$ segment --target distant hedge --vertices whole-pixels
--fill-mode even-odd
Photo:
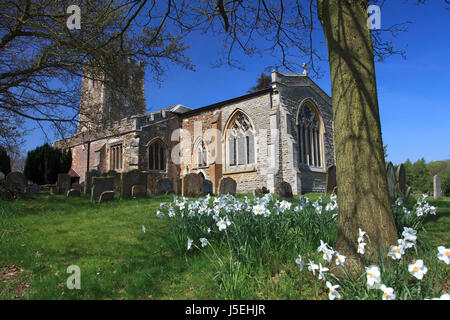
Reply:
[[[5,149],[2,147],[0,147],[0,172],[4,173],[6,177],[6,175],[11,172],[11,167],[10,158],[7,153]]]
[[[56,183],[58,173],[66,173],[70,170],[72,162],[72,156],[70,151],[66,152],[62,150],[56,149],[45,143],[44,145],[28,152],[24,170],[25,177],[29,180],[39,185]]]

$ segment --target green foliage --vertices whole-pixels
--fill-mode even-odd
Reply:
[[[261,73],[259,77],[258,79],[257,77],[257,85],[252,87],[248,90],[249,93],[254,92],[265,89],[270,87],[272,81],[271,76],[272,75],[267,75],[263,73]]]
[[[11,172],[11,169],[10,158],[4,148],[0,147],[0,172],[4,173],[6,177],[6,175]]]
[[[38,184],[52,184],[56,182],[58,173],[67,173],[70,169],[72,161],[72,156],[70,150],[66,152],[62,150],[56,149],[45,143],[44,145],[28,152],[25,164],[24,173],[27,179]]]
[[[425,162],[424,158],[422,158],[413,163],[408,159],[404,164],[406,176],[407,185],[411,186],[413,192],[418,193],[427,193],[431,194],[433,191],[433,176],[438,175],[440,176],[442,187],[445,182],[450,176],[450,161],[436,161],[428,163]]]
[[[445,180],[442,186],[442,191],[443,195],[448,196],[446,197],[450,196],[450,176],[448,176]]]

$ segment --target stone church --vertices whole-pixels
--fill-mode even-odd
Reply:
[[[144,92],[144,66],[129,59],[128,64],[132,84],[137,90],[136,98],[131,101],[121,101],[108,87],[105,82],[97,82],[85,76],[82,81],[82,94],[79,120],[81,124],[85,114],[92,113],[103,119],[107,119],[107,125],[87,127],[79,125],[77,133],[69,138],[55,142],[54,146],[71,150],[73,159],[70,174],[80,178],[80,182],[84,181],[86,172],[91,170],[127,172],[135,169],[148,172],[149,179],[167,178],[172,181],[175,191],[179,192],[179,180],[187,173],[198,173],[211,182],[215,193],[221,177],[230,177],[237,181],[237,193],[250,193],[256,188],[265,186],[273,193],[277,182],[286,181],[291,185],[294,194],[309,192],[321,192],[325,190],[327,168],[335,165],[331,98],[306,74],[288,74],[275,71],[271,73],[272,87],[193,109],[179,104],[146,114]],[[121,107],[117,110],[110,105],[111,99],[119,99]]]

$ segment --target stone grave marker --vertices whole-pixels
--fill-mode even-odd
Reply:
[[[104,191],[110,191],[114,192],[114,178],[112,177],[93,177],[92,179],[91,200],[97,200]]]
[[[229,194],[234,195],[236,194],[236,190],[237,184],[235,180],[230,177],[222,177],[219,182],[218,193],[221,194]]]
[[[393,162],[388,162],[386,165],[386,169],[387,179],[389,194],[390,197],[393,201],[395,198],[395,193],[396,177],[393,164],[391,163]]]
[[[133,198],[137,198],[146,197],[147,191],[145,186],[143,185],[133,185],[131,189],[131,197]]]
[[[212,181],[208,180],[209,179],[204,179],[202,185],[202,194],[204,195],[211,194],[209,195],[213,194],[213,186]]]
[[[405,197],[406,191],[406,173],[405,168],[403,164],[400,164],[397,169],[396,175],[397,185],[397,189],[401,197]]]
[[[147,187],[147,179],[148,173],[137,170],[133,170],[125,173],[122,173],[120,177],[120,191],[122,198],[130,198],[131,196],[131,190],[133,185],[143,185],[146,189]]]
[[[23,193],[26,191],[26,180],[24,175],[20,172],[11,172],[6,176],[6,180],[5,184],[6,188],[14,192]]]
[[[104,202],[114,200],[114,198],[115,194],[113,190],[109,191],[106,191],[102,192],[99,198],[99,203],[103,203]]]
[[[280,181],[275,187],[275,192],[279,198],[293,198],[292,188],[290,184],[289,183],[285,181]]]
[[[194,197],[202,195],[203,190],[203,179],[201,175],[194,173],[189,173],[182,178],[182,196],[189,197]]]
[[[441,197],[441,184],[440,177],[438,175],[434,175],[436,176],[433,176],[434,196],[434,198],[435,200]]]
[[[92,170],[85,173],[84,189],[84,193],[88,195],[92,194],[91,193],[92,185],[92,178],[94,177],[98,177],[100,176],[100,172],[96,170]]]
[[[82,194],[81,193],[80,189],[79,189],[72,188],[67,191],[67,197],[78,197]]]
[[[173,193],[174,193],[174,191],[172,181],[167,178],[161,178],[163,179],[158,179],[153,185],[152,189],[151,189],[153,194],[158,195]]]
[[[326,179],[326,193],[332,193],[335,189],[337,185],[336,176],[336,166],[332,165],[334,166],[330,166],[327,170]]]
[[[64,194],[70,189],[71,185],[71,176],[65,173],[58,173],[57,178],[57,184],[58,190],[60,194]]]

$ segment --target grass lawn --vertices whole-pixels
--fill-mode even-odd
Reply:
[[[104,204],[91,203],[88,197],[70,198],[63,196],[52,196],[44,192],[32,199],[13,202],[0,201],[0,299],[223,299],[217,281],[214,277],[215,270],[207,255],[192,251],[177,255],[166,239],[168,228],[166,221],[156,217],[155,213],[161,202],[172,201],[173,195],[130,200],[115,200]],[[317,288],[316,281],[310,274],[300,273],[294,262],[294,255],[292,260],[257,275],[248,299],[328,299],[324,288]],[[431,246],[443,245],[449,248],[450,197],[429,203],[439,207],[437,216],[430,216],[425,226],[427,232],[424,237]],[[70,290],[65,286],[69,275],[66,271],[69,265],[78,265],[81,271],[81,290]],[[320,196],[313,193],[312,200]],[[142,229],[144,223],[146,230],[145,234]]]

